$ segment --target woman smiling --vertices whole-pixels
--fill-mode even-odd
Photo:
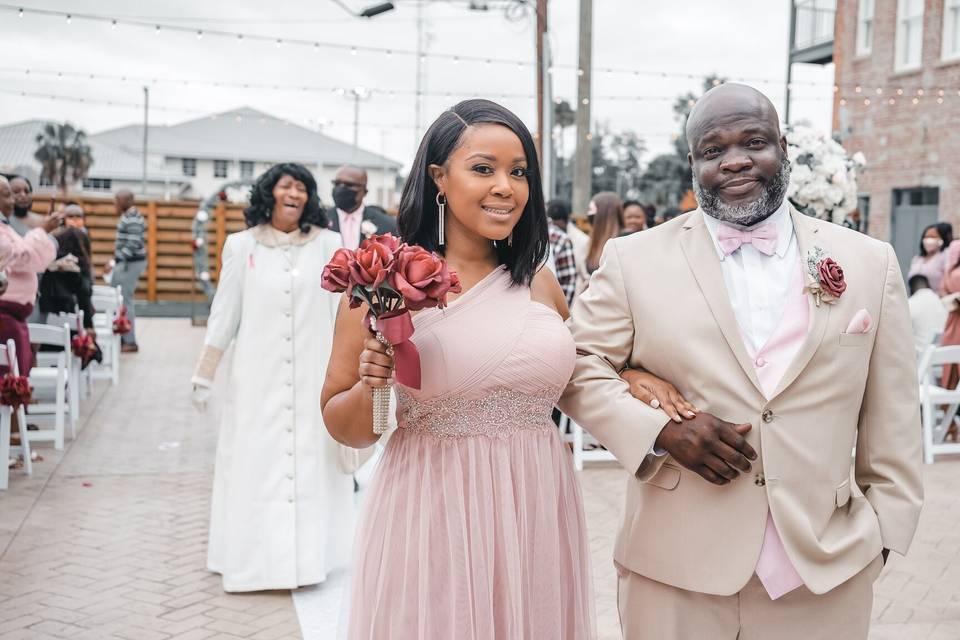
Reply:
[[[353,479],[338,470],[339,445],[326,433],[317,401],[323,382],[323,371],[330,352],[337,297],[319,287],[319,273],[341,243],[339,235],[329,230],[319,202],[315,180],[308,170],[298,164],[280,164],[269,169],[255,183],[245,215],[249,230],[230,235],[224,245],[220,278],[209,319],[205,343],[193,380],[195,405],[204,410],[219,359],[232,341],[234,349],[217,451],[207,568],[222,574],[225,591],[289,589],[324,581],[329,571],[343,563],[352,535]]]

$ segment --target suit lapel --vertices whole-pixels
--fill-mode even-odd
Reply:
[[[810,318],[810,326],[806,337],[797,354],[780,381],[770,399],[772,400],[785,390],[801,373],[813,357],[823,340],[833,304],[823,303],[817,308],[813,295],[807,294]],[[798,249],[801,260],[801,267],[804,271],[804,284],[808,281],[806,258],[807,252],[818,246],[829,252],[829,247],[823,246],[823,239],[819,233],[819,226],[791,206],[790,210],[798,243]]]
[[[744,372],[762,395],[763,391],[753,364],[745,348],[738,324],[732,309],[720,266],[715,245],[704,223],[701,210],[697,210],[685,223],[680,243],[686,259],[705,299],[728,345]]]
[[[331,209],[329,214],[330,220],[330,229],[339,233],[340,232],[339,217],[337,210],[335,208]]]

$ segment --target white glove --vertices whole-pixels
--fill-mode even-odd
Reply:
[[[200,384],[194,383],[191,397],[191,401],[195,409],[202,414],[206,412],[208,402],[212,393],[210,387]]]

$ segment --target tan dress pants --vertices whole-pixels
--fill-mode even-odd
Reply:
[[[624,640],[865,640],[868,634],[873,600],[873,585],[883,566],[880,556],[845,583],[822,595],[815,595],[803,586],[773,601],[755,574],[739,593],[731,596],[718,596],[683,590],[647,578],[618,566],[618,603]]]

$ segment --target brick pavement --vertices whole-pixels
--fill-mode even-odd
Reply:
[[[185,388],[203,333],[181,320],[142,319],[138,324],[142,353],[125,358],[121,387],[109,389],[101,382],[94,397],[84,403],[84,428],[63,454],[43,447],[44,461],[35,465],[35,475],[28,479],[14,472],[10,490],[0,494],[0,639],[167,640],[287,639],[301,637],[289,592],[236,595],[223,594],[218,577],[205,572],[206,530],[216,432],[217,395],[207,416],[199,418],[190,407]],[[872,640],[944,640],[960,638],[960,510],[956,506],[952,480],[960,477],[960,460],[946,460],[926,469],[927,502],[916,541],[908,558],[894,557],[877,584]],[[619,640],[611,550],[619,522],[624,485],[622,473],[615,465],[594,465],[582,474],[601,640]]]

